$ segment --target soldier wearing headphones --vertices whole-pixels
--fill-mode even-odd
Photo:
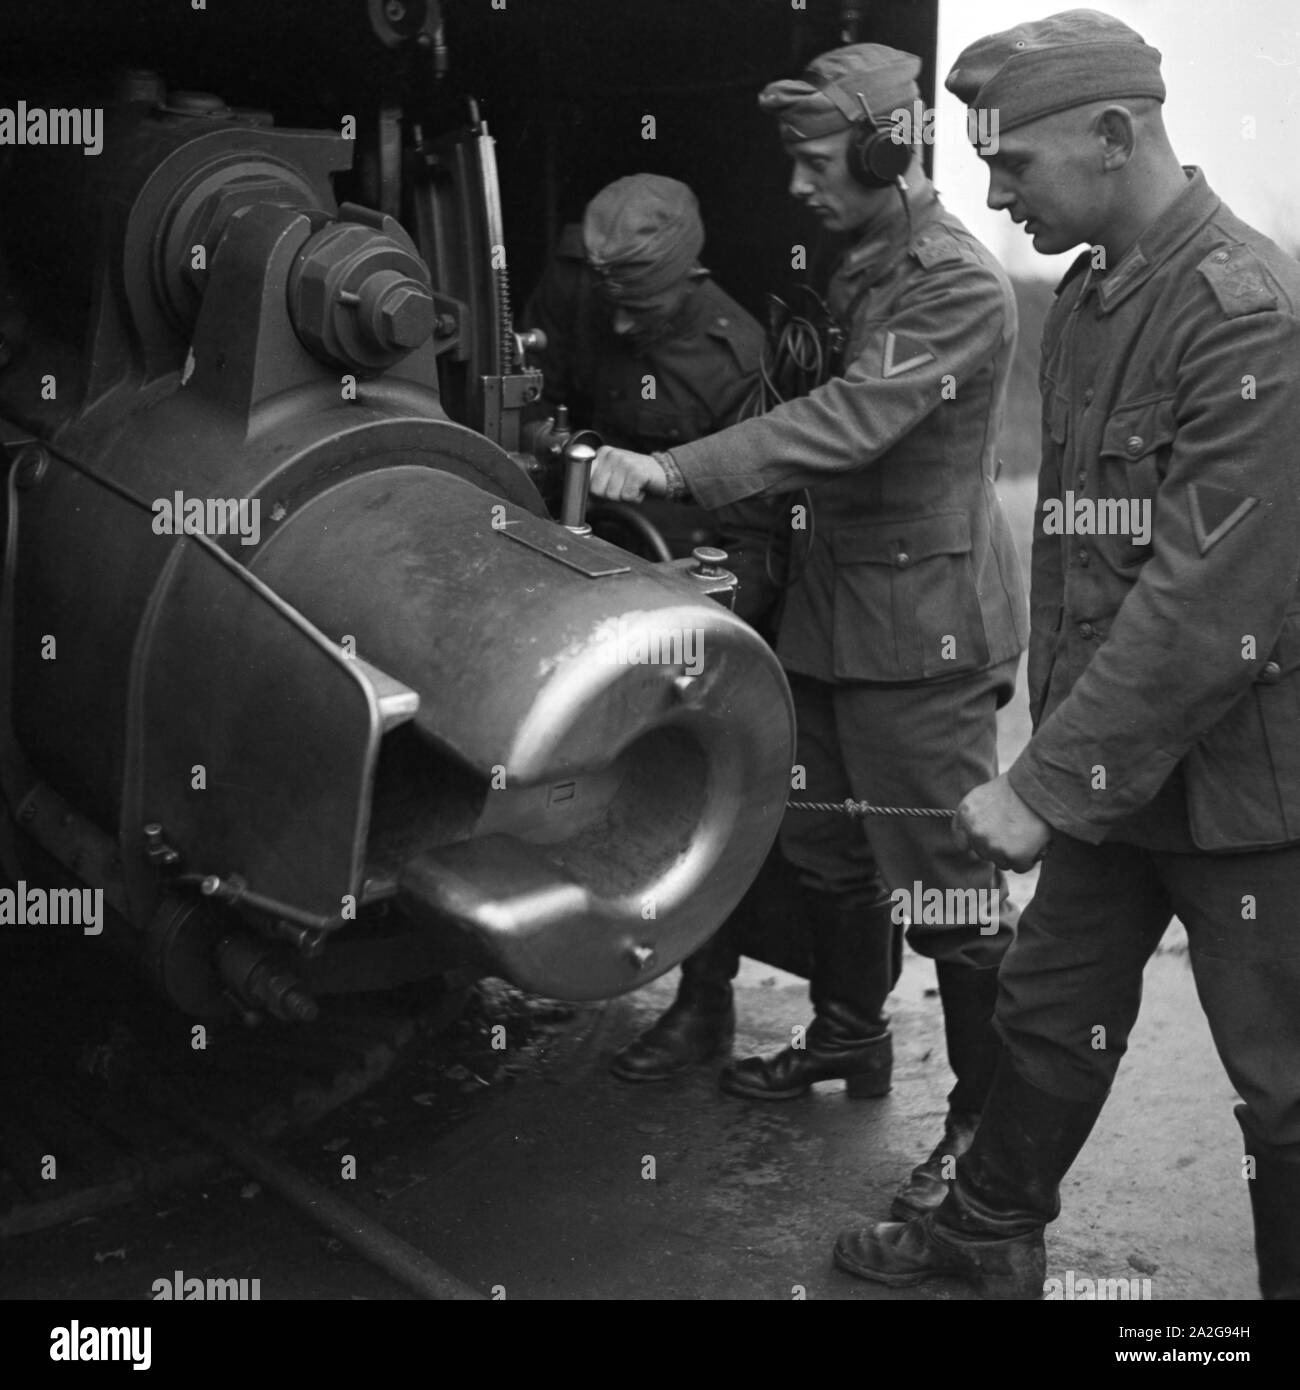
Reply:
[[[843,359],[812,393],[700,440],[649,455],[608,447],[598,454],[591,487],[602,497],[691,496],[708,508],[805,487],[812,503],[811,545],[793,537],[793,572],[775,644],[794,691],[804,799],[836,803],[849,797],[889,806],[954,808],[968,791],[997,775],[995,713],[1011,696],[1028,623],[1020,568],[994,486],[997,432],[1015,343],[1016,309],[1009,282],[992,256],[940,202],[910,146],[893,140],[889,115],[918,101],[918,57],[863,43],[821,55],[800,79],[770,83],[758,100],[776,120],[793,169],[789,191],[847,243],[827,286],[827,304],[844,333]],[[968,1146],[1001,1049],[992,1025],[998,965],[1012,937],[1015,915],[999,872],[955,845],[947,820],[891,816],[858,821],[841,814],[790,811],[766,874],[787,863],[811,946],[812,1026],[775,1057],[746,1059],[723,1070],[725,1091],[774,1101],[805,1094],[814,1082],[844,1078],[850,1096],[878,1096],[890,1089],[891,1045],[884,1005],[899,973],[898,910],[888,890],[939,889],[958,908],[937,921],[912,916],[906,940],[936,962],[954,1087],[943,1139],[895,1199],[898,1214],[919,1215],[943,1201],[950,1158]],[[621,1060],[621,1074],[651,1079],[708,1056],[727,1033],[737,946],[725,930],[685,967],[677,1002]]]

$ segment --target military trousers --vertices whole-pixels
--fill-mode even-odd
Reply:
[[[1017,658],[973,675],[912,685],[855,683],[833,684],[791,673],[797,731],[796,761],[804,768],[806,787],[792,792],[791,800],[839,802],[849,798],[878,805],[953,809],[967,792],[997,776],[996,712],[1014,692]],[[868,897],[873,883],[907,895],[895,900],[909,920],[905,939],[919,954],[975,969],[998,965],[1011,942],[1017,915],[1000,872],[956,845],[948,819],[895,816],[858,819],[844,814],[789,810],[782,823],[779,846],[806,886],[838,898]]]
[[[1022,915],[1016,939],[1001,968],[996,1021],[1015,1068],[1034,1085],[1062,1098],[1084,1100],[1104,1097],[1114,1077],[1139,1010],[1143,969],[1174,914],[1186,926],[1193,979],[1220,1057],[1244,1104],[1243,1128],[1300,1163],[1300,845],[1267,851],[1230,854],[1171,853],[1115,842],[1091,845],[1057,832],[1048,847],[1035,896]]]

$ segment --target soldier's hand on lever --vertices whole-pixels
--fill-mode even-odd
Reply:
[[[952,826],[954,835],[960,845],[1000,868],[1025,872],[1044,854],[1051,836],[1051,826],[1021,799],[1004,774],[973,789],[962,801],[955,812]]]
[[[637,502],[647,495],[664,497],[668,491],[668,479],[661,465],[652,457],[611,446],[604,446],[598,452],[593,465],[590,489],[592,495],[616,501]]]

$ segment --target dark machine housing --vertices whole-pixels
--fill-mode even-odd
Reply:
[[[511,317],[510,272],[536,273],[562,215],[606,178],[643,166],[703,182],[706,144],[745,143],[716,192],[750,160],[748,127],[692,135],[693,169],[671,118],[705,76],[664,94],[665,145],[633,150],[618,125],[622,105],[651,101],[663,64],[626,51],[624,24],[661,23],[668,49],[696,53],[700,22],[735,34],[742,58],[722,83],[724,105],[861,21],[861,6],[810,4],[811,15],[760,0],[759,39],[731,3],[635,5],[311,3],[257,7],[225,1],[210,7],[51,5],[10,17],[0,106],[103,110],[103,153],[50,145],[0,150],[0,443],[4,444],[0,623],[0,877],[15,885],[102,891],[109,930],[180,1007],[200,1016],[230,1007],[311,1019],[317,994],[488,972],[557,998],[595,998],[634,988],[672,966],[714,929],[752,881],[777,830],[789,785],[793,731],[788,689],[770,650],[727,609],[728,576],[708,553],[658,565],[592,537],[580,514],[594,440],[561,426],[523,432],[541,386]],[[901,44],[934,6],[895,5],[871,37]],[[740,290],[764,275],[752,248],[733,278]],[[591,71],[590,45],[605,34],[606,71]],[[771,223],[758,241],[790,242],[788,224]],[[505,216],[496,178],[497,150],[507,166]],[[530,62],[543,68],[534,90],[518,80]],[[721,217],[715,250],[735,236]]]

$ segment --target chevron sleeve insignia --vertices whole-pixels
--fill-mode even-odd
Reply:
[[[921,343],[890,331],[886,331],[882,369],[882,377],[888,379],[897,376],[935,360],[935,355]]]
[[[1202,557],[1221,540],[1257,505],[1258,499],[1205,483],[1191,483],[1188,487],[1189,505],[1195,535]]]

